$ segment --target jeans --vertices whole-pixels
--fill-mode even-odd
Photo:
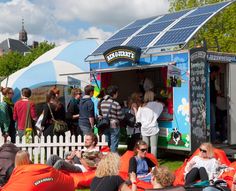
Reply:
[[[117,128],[109,128],[104,131],[104,133],[106,136],[106,141],[108,142],[108,146],[110,147],[111,152],[117,152],[117,150],[119,142],[120,131],[120,127],[115,127]]]
[[[190,185],[194,183],[198,180],[200,179],[201,181],[208,180],[209,180],[208,175],[205,168],[204,167],[200,167],[199,169],[195,167],[191,169],[187,174],[185,178],[185,185]]]
[[[151,152],[156,158],[157,156],[157,148],[158,138],[158,134],[150,136],[144,136],[142,137],[143,141],[144,141],[148,144],[147,145],[151,147]]]
[[[22,138],[25,134],[25,130],[18,130],[18,134],[20,141],[21,142],[22,142]]]
[[[79,131],[80,129],[82,133],[82,137],[83,136],[87,134],[92,132],[92,128],[90,126],[82,125],[78,125],[80,126],[76,129]]]
[[[202,190],[203,191],[221,191],[219,189],[212,187],[207,187]]]
[[[47,165],[52,166],[56,169],[61,170],[65,170],[71,172],[82,172],[81,168],[77,166],[75,166],[75,165],[68,162],[67,162],[58,156],[57,155],[54,155],[50,156],[46,163]]]
[[[216,121],[216,104],[212,103],[210,103],[210,128],[211,138],[211,142],[215,142],[216,140],[216,131],[215,127]]]

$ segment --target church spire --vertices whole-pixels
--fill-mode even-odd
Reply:
[[[24,19],[22,19],[22,29],[19,33],[19,40],[23,42],[25,44],[27,44],[27,39],[28,41],[27,34],[27,33],[25,29],[24,28]]]

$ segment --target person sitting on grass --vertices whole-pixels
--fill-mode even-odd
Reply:
[[[161,167],[156,167],[152,170],[151,174],[152,174],[151,182],[153,186],[154,189],[157,189],[164,188],[172,186],[173,182],[174,182],[175,178],[174,174],[171,172],[170,171],[167,167],[163,166],[159,166]]]
[[[151,168],[155,167],[155,165],[150,159],[146,157],[147,149],[148,151],[148,146],[146,142],[142,140],[140,140],[136,143],[134,151],[135,152],[135,156],[131,157],[129,163],[129,173],[130,173],[134,172],[140,180],[142,180],[146,182],[150,182],[151,180],[151,172],[150,174]]]
[[[136,177],[135,173],[131,173],[130,176],[130,180],[132,185],[130,189],[126,183],[119,175],[120,158],[118,154],[117,153],[113,153],[111,152],[104,156],[98,164],[98,166],[95,173],[95,176],[90,186],[90,190],[93,191],[135,191],[137,190],[136,181]]]
[[[65,160],[56,155],[53,155],[49,157],[46,164],[52,166],[57,169],[65,170],[71,172],[87,172],[85,171],[96,169],[98,163],[102,157],[103,155],[96,146],[98,141],[98,140],[97,136],[92,133],[88,133],[85,137],[85,148],[80,151],[76,150],[66,153],[65,154]]]

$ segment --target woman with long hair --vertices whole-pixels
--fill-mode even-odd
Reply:
[[[151,147],[151,153],[155,156],[157,156],[157,150],[158,136],[159,128],[157,120],[163,110],[163,104],[154,100],[154,96],[155,96],[154,92],[150,91],[146,91],[144,97],[144,102],[138,109],[136,117],[136,121],[141,123],[141,132],[142,138],[147,144],[147,145]]]
[[[11,142],[14,143],[15,143],[16,131],[15,127],[15,123],[13,119],[13,112],[14,104],[12,101],[12,99],[14,95],[13,89],[9,87],[4,88],[2,87],[1,86],[1,90],[3,97],[3,101],[1,104],[1,109],[2,113],[1,120],[0,126],[1,124],[1,130],[6,142],[6,139],[9,135],[11,138]]]
[[[209,180],[213,179],[218,167],[219,167],[220,163],[219,162],[214,156],[214,152],[212,144],[205,142],[207,143],[202,143],[199,148],[199,152],[200,151],[198,155],[193,157],[187,164],[185,168],[185,185],[190,185],[200,179],[202,181]]]
[[[148,146],[146,142],[142,140],[140,140],[136,143],[134,151],[135,155],[135,156],[131,157],[129,163],[129,173],[133,173],[132,172],[136,174],[137,178],[144,181],[149,182],[151,181],[151,174],[150,172],[153,167],[155,167],[155,165],[150,159],[146,157],[146,154],[148,150]]]
[[[142,103],[142,93],[140,92],[135,92],[131,94],[131,96],[128,101],[128,110],[126,114],[125,115],[126,126],[127,138],[127,150],[133,150],[137,141],[141,139],[141,134],[140,127],[136,127],[135,124],[136,115],[139,107]]]
[[[29,153],[28,152],[24,150],[21,150],[17,152],[15,158],[15,167],[22,166],[20,165],[25,165],[32,164],[31,160],[30,159]]]
[[[60,120],[65,121],[65,109],[63,105],[58,99],[53,91],[50,91],[46,96],[46,104],[45,104],[43,109],[44,115],[42,121],[41,126],[43,126],[43,134],[44,136],[48,136],[48,135],[52,136],[54,135],[53,128],[54,130],[53,122],[53,118],[56,120]],[[64,133],[60,134],[54,134],[58,136],[61,135],[65,136],[64,135]]]
[[[130,180],[132,184],[132,188],[130,189],[125,182],[119,175],[120,158],[118,154],[116,153],[112,153],[112,152],[103,157],[98,164],[95,174],[95,176],[90,186],[90,190],[93,191],[105,191],[103,190],[110,191],[135,191],[137,190],[136,183],[136,177],[134,173],[130,174]]]
[[[80,100],[82,96],[82,90],[79,88],[73,88],[71,91],[71,98],[67,106],[67,108],[66,119],[69,126],[69,129],[71,133],[71,135],[75,135],[77,138],[77,136],[82,133],[80,131],[78,132],[79,127],[78,129],[79,110],[79,106]]]

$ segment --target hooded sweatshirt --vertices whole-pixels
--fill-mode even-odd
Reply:
[[[79,126],[83,126],[90,127],[91,129],[91,125],[89,119],[89,118],[94,117],[94,105],[93,101],[92,101],[90,96],[86,95],[80,100],[79,109]]]

